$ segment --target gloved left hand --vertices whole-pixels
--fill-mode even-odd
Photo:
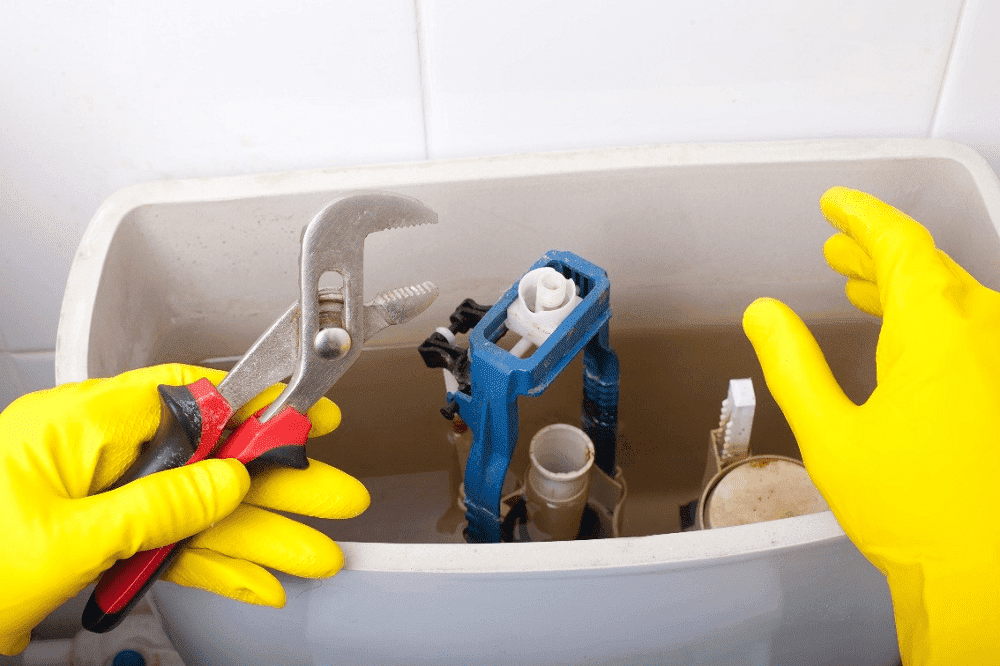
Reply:
[[[15,654],[27,647],[31,631],[48,613],[83,589],[117,560],[198,534],[163,577],[167,580],[202,588],[246,602],[282,607],[285,599],[280,583],[260,565],[306,577],[330,576],[340,569],[344,559],[336,544],[317,530],[265,510],[274,509],[327,518],[350,518],[368,507],[369,494],[355,478],[314,460],[306,470],[274,470],[254,479],[253,488],[246,470],[238,461],[211,459],[138,479],[120,488],[102,493],[136,460],[142,443],[152,438],[161,417],[157,384],[186,385],[204,376],[217,385],[225,372],[181,365],[164,365],[125,373],[114,378],[92,380],[23,396],[0,414],[0,531],[4,542],[0,555],[0,653]],[[332,431],[340,422],[339,408],[324,398],[309,411],[313,437]],[[276,398],[280,385],[259,396],[236,415],[237,422]]]

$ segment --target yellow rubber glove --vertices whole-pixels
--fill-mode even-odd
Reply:
[[[166,545],[200,532],[165,575],[166,579],[253,603],[282,606],[285,598],[279,582],[260,565],[307,577],[330,576],[340,569],[344,559],[336,544],[318,531],[263,509],[268,508],[328,518],[352,517],[367,508],[369,496],[358,480],[314,460],[307,470],[272,470],[255,479],[252,488],[248,473],[238,461],[212,459],[139,479],[120,488],[102,494],[136,459],[142,443],[152,438],[161,417],[157,384],[184,385],[206,376],[216,385],[226,373],[192,366],[164,365],[21,396],[0,415],[0,587],[0,652],[13,655],[27,647],[31,630],[50,612],[92,582],[114,562],[142,550]],[[314,425],[310,436],[327,433],[340,424],[339,408],[323,399],[308,414]],[[244,418],[277,397],[280,385],[257,398],[234,418]]]
[[[863,192],[834,187],[821,198],[821,211],[841,233],[828,240],[824,251],[832,268],[848,276],[847,295],[858,308],[883,318],[876,356],[877,387],[863,405],[857,406],[844,395],[808,328],[788,307],[772,299],[759,299],[747,309],[742,324],[758,355],[768,385],[796,436],[806,467],[848,536],[875,566],[885,574],[892,594],[900,648],[905,665],[1000,664],[1000,504],[993,452],[1000,412],[1000,294],[982,286],[937,247],[928,231],[905,214]]]

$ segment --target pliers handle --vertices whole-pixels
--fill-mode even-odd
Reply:
[[[116,487],[156,472],[195,463],[210,457],[238,459],[254,472],[272,464],[301,469],[309,466],[304,447],[311,424],[306,416],[290,408],[262,424],[255,415],[244,422],[215,450],[227,422],[233,413],[232,407],[208,379],[203,378],[186,386],[159,386],[163,410],[161,425],[146,454],[116,483]],[[174,561],[190,538],[173,544],[140,552],[129,558],[117,562],[103,574],[85,608],[82,619],[83,626],[90,631],[105,632],[117,625],[131,610],[152,584]]]

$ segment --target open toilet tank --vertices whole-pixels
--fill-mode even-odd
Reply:
[[[374,234],[365,245],[366,298],[385,288],[431,280],[441,289],[436,303],[411,323],[381,332],[328,396],[344,410],[341,428],[308,444],[310,455],[361,478],[372,492],[372,507],[353,521],[308,521],[342,543],[347,565],[336,577],[317,581],[283,577],[288,599],[285,609],[258,608],[162,581],[153,588],[154,603],[175,646],[189,664],[898,664],[891,600],[883,578],[849,542],[829,512],[714,530],[680,532],[679,507],[700,494],[709,430],[716,426],[729,378],[752,377],[758,393],[752,452],[799,457],[794,438],[770,395],[739,323],[744,307],[759,295],[781,298],[811,326],[848,395],[861,403],[873,387],[878,321],[853,309],[843,293],[843,279],[826,266],[820,248],[832,231],[818,211],[818,197],[833,184],[863,189],[892,203],[928,226],[941,247],[992,289],[1000,288],[1000,190],[992,170],[971,149],[927,139],[733,145],[684,145],[504,157],[153,183],[129,188],[112,196],[95,215],[74,261],[62,311],[56,354],[57,382],[75,381],[167,361],[219,363],[241,354],[296,297],[300,230],[326,203],[354,191],[379,190],[415,196],[440,214],[440,224]],[[455,453],[439,410],[446,402],[440,370],[426,369],[415,348],[467,296],[491,304],[548,249],[567,249],[607,270],[611,283],[611,341],[621,361],[618,458],[629,486],[620,539],[495,545],[455,543]],[[521,398],[520,438],[512,469],[524,468],[529,438],[547,424],[580,422],[581,369],[578,359],[540,398]]]

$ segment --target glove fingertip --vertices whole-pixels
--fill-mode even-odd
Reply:
[[[293,566],[286,561],[284,565],[288,572],[302,577],[315,579],[332,577],[343,568],[345,561],[343,552],[337,543],[325,535],[321,538],[311,539],[309,543],[309,552],[307,558],[303,558]]]
[[[742,320],[742,325],[745,333],[752,342],[756,340],[764,341],[773,328],[774,318],[783,305],[780,301],[770,297],[761,297],[753,301],[745,310]]]
[[[369,492],[362,482],[350,475],[344,474],[343,484],[340,489],[341,495],[344,499],[340,516],[342,518],[352,518],[357,516],[364,512],[370,505],[371,501],[371,497]]]
[[[285,387],[284,384],[276,384],[269,387],[239,408],[231,418],[231,423],[241,423],[254,414],[270,404],[281,394]]]
[[[370,505],[371,497],[362,483],[351,475],[327,464],[311,459],[308,468],[301,470],[278,468],[266,471],[255,479],[244,501],[249,504],[263,508],[321,518],[334,519],[351,518],[363,512]]]
[[[341,421],[341,412],[338,406],[327,398],[323,397],[308,410],[307,415],[312,425],[308,437],[314,437],[327,434],[337,428]],[[281,393],[285,388],[283,384],[277,384],[264,391],[238,410],[232,418],[232,423],[240,423],[264,407],[272,403]]]
[[[821,212],[828,221],[839,230],[846,233],[846,226],[839,220],[843,214],[844,205],[861,192],[841,186],[835,186],[828,189],[821,197],[819,203]]]
[[[324,567],[321,574],[315,577],[320,578],[331,577],[338,573],[343,567],[345,562],[343,553],[338,544],[330,540],[331,547],[328,553],[324,554],[323,559],[318,558],[319,563]]]
[[[858,243],[843,233],[838,233],[829,238],[824,245],[823,253],[828,265],[837,272],[849,278],[858,278],[873,281],[877,279],[874,262],[865,252]]]
[[[342,415],[340,408],[333,402],[324,396],[309,409],[307,414],[312,425],[309,433],[309,437],[315,437],[324,435],[329,433],[336,429],[341,423]]]
[[[30,632],[25,632],[17,634],[0,636],[0,654],[8,656],[14,656],[20,653],[26,649],[30,641]]]
[[[785,304],[771,298],[761,298],[753,302],[744,313],[743,328],[754,348],[763,371],[767,385],[802,444],[800,435],[822,425],[830,409],[837,409],[850,403],[835,380],[815,339],[800,318]]]
[[[844,246],[854,241],[841,232],[832,235],[824,242],[823,249],[823,253],[828,263],[831,263],[831,257],[837,257],[845,251]]]
[[[883,316],[883,312],[880,293],[876,284],[870,281],[861,279],[851,278],[845,283],[845,293],[848,299],[859,309],[873,316],[880,318]]]

